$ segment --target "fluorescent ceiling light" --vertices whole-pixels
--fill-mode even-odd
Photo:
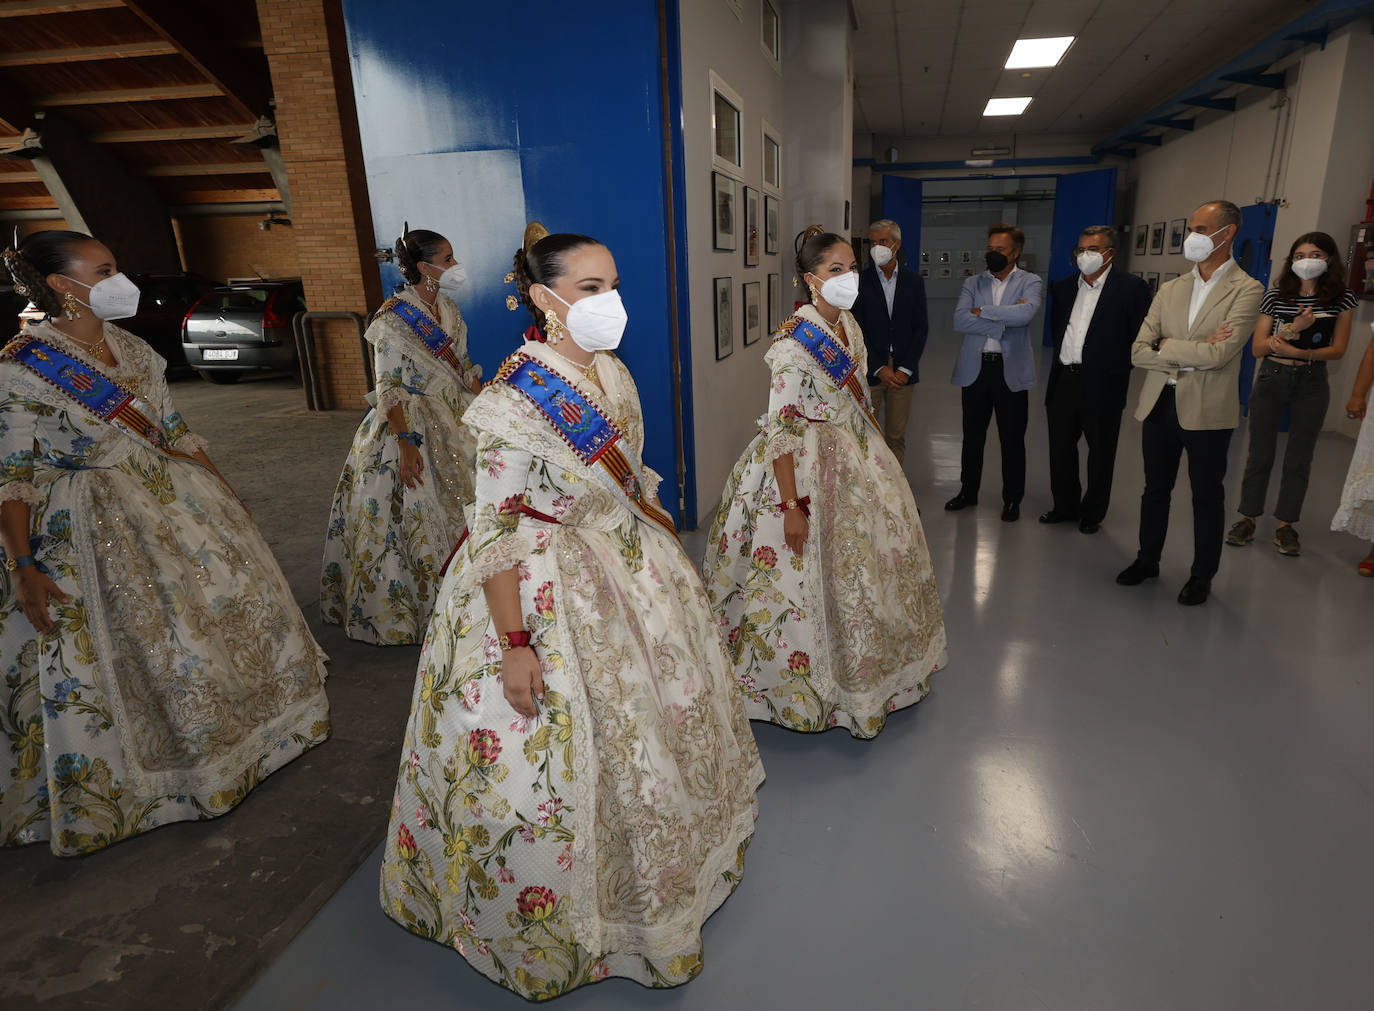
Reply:
[[[1031,97],[1016,97],[1014,98],[992,98],[988,100],[983,116],[1010,116],[1021,115],[1032,101]]]
[[[1016,41],[1005,65],[1005,69],[1047,68],[1056,66],[1076,37],[1066,37],[1031,39],[1020,39]]]

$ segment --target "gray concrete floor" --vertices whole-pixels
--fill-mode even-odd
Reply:
[[[1042,392],[1032,393],[1029,489],[1019,524],[999,522],[996,439],[990,437],[983,507],[956,515],[941,511],[958,484],[959,392],[946,383],[954,347],[948,337],[928,349],[905,461],[923,516],[946,609],[951,661],[927,701],[895,717],[872,744],[838,732],[809,737],[755,724],[768,775],[744,883],[705,928],[706,970],[685,988],[658,993],[615,979],[560,998],[560,1008],[840,1008],[853,1006],[980,1009],[1374,1008],[1367,944],[1374,931],[1374,736],[1374,690],[1367,623],[1374,612],[1374,584],[1353,571],[1369,547],[1327,530],[1354,443],[1335,435],[1321,438],[1298,559],[1280,557],[1269,543],[1271,520],[1251,547],[1227,549],[1208,604],[1184,609],[1173,599],[1187,576],[1191,547],[1186,470],[1181,477],[1161,578],[1131,589],[1112,580],[1134,555],[1141,478],[1138,423],[1123,425],[1114,507],[1099,535],[1035,523],[1049,505]],[[408,935],[376,907],[376,851],[236,1006],[242,1011],[416,1007],[516,1008],[525,1003],[488,982],[452,952]],[[1228,483],[1234,501],[1245,443],[1243,426],[1233,441]]]

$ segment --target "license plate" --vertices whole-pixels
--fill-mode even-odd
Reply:
[[[238,359],[239,353],[239,349],[235,348],[213,349],[208,348],[203,351],[204,359],[208,361],[234,361]]]

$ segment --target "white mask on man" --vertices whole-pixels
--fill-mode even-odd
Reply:
[[[1076,263],[1081,273],[1086,276],[1093,275],[1102,269],[1105,261],[1102,253],[1095,250],[1086,250],[1077,255]]]
[[[870,253],[873,263],[880,268],[884,267],[893,259],[894,253],[889,247],[881,245],[874,245],[871,249]]]
[[[1193,232],[1186,237],[1183,246],[1183,253],[1189,261],[1199,263],[1208,259],[1216,249],[1216,245],[1211,239],[1229,226],[1224,226],[1209,235]]]

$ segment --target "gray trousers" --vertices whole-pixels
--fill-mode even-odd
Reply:
[[[1325,361],[1293,366],[1271,362],[1267,358],[1259,364],[1249,403],[1249,446],[1241,489],[1239,512],[1246,516],[1258,516],[1263,513],[1268,484],[1275,459],[1278,434],[1285,408],[1291,408],[1289,432],[1283,462],[1279,493],[1274,515],[1281,522],[1297,523],[1307,491],[1313,454],[1329,403],[1329,388]]]

